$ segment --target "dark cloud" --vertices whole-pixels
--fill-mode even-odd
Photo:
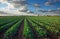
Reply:
[[[21,12],[27,12],[27,10],[18,10]]]
[[[60,12],[57,10],[38,10],[41,12],[51,12],[55,13],[56,12]]]
[[[56,12],[58,10],[48,10],[48,12]]]
[[[59,2],[60,0],[54,0],[54,2]]]
[[[47,12],[47,10],[38,10],[41,12]]]

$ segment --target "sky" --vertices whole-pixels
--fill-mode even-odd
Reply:
[[[4,11],[8,12],[8,11],[12,13],[16,11],[26,11],[27,13],[28,9],[30,11],[37,12],[35,11],[37,8],[39,13],[43,13],[47,14],[48,11],[49,13],[53,14],[51,13],[60,14],[60,0],[0,0],[0,11]],[[39,6],[37,7],[33,6],[36,4]]]
[[[39,3],[41,9],[50,10],[50,9],[53,10],[57,10],[57,8],[60,8],[60,0],[55,1],[55,0],[52,1],[52,0],[51,1],[45,0],[28,0],[28,3],[32,4]],[[49,2],[53,3],[51,4],[49,4]],[[32,5],[29,6],[34,7]],[[47,4],[47,2],[48,2],[48,3]]]

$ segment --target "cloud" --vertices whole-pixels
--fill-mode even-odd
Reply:
[[[5,0],[0,0],[0,2],[5,2]]]
[[[7,5],[6,9],[11,9],[15,7],[11,4],[9,3],[8,3],[7,2],[8,7]]]
[[[53,10],[49,9],[48,12],[52,13],[51,12],[54,14],[60,14],[60,8],[57,8],[57,10]]]
[[[54,2],[59,2],[60,0],[54,0]]]
[[[45,6],[49,6],[54,4],[55,3],[49,2],[45,2]]]
[[[8,2],[12,4],[15,8],[20,8],[18,9],[23,10],[27,9],[26,6],[27,8],[26,4],[26,0],[7,0]]]
[[[2,0],[0,1],[1,3],[5,3],[9,6],[6,7],[6,9],[17,8],[19,10],[26,10],[27,9],[26,0]]]
[[[57,8],[57,11],[54,13],[59,14],[60,14],[60,8]]]
[[[41,12],[47,12],[47,10],[41,9],[43,10],[38,10]]]
[[[47,0],[50,2],[59,2],[60,0]]]
[[[2,8],[4,9],[9,9],[14,8],[14,6],[5,0],[1,0],[0,3],[8,5],[5,7]]]
[[[12,14],[17,15],[22,15],[20,14],[25,15],[27,14],[25,13],[19,12],[19,10],[22,11],[26,11],[27,9],[27,7],[26,0],[1,0],[0,3],[4,3],[8,5],[9,6],[5,6],[7,7],[1,9],[1,11],[8,12],[8,13],[14,15]],[[12,9],[12,10],[11,11],[11,9]]]
[[[60,12],[56,11],[55,14],[60,14]]]
[[[45,12],[55,12],[57,10],[50,10],[52,9],[46,10],[43,9],[38,11]]]
[[[56,12],[58,10],[53,10],[49,9],[48,12]]]
[[[35,3],[34,6],[38,8],[40,7],[39,3]]]
[[[49,0],[43,4],[46,6],[54,5],[55,3],[60,1],[60,0]]]
[[[14,6],[11,4],[7,2],[3,2],[3,1],[0,3],[8,5],[6,7],[2,7],[0,10],[1,11],[7,12],[12,10],[9,9],[14,9]]]
[[[60,8],[58,8],[56,9],[60,11]]]

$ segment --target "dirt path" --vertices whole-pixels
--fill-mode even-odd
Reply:
[[[1,33],[0,31],[0,39],[3,39],[3,35],[4,37],[3,32]]]
[[[18,31],[18,39],[24,39],[23,33],[24,27],[24,20],[23,20],[20,27]]]
[[[19,27],[17,32],[15,36],[14,35],[13,39],[24,39],[23,33],[24,27],[24,19],[20,25],[20,27]]]

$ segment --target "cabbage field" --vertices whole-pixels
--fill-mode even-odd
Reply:
[[[60,17],[58,16],[0,16],[0,39],[60,39]]]

